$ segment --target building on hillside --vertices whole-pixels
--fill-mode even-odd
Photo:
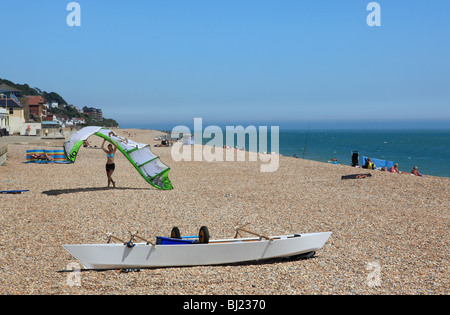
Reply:
[[[4,83],[3,83],[1,84],[0,85],[0,92],[1,94],[5,94],[7,98],[17,99],[17,98],[22,96],[22,91],[13,87],[10,86]]]
[[[11,135],[16,133],[20,133],[21,127],[25,121],[24,112],[24,108],[19,102],[12,98],[2,98],[0,101],[0,108],[4,108],[6,112],[9,116],[8,120],[9,124],[6,128],[8,134]]]
[[[9,100],[9,99],[13,100],[20,105],[23,109],[23,116],[25,121],[28,120],[28,115],[29,111],[28,104],[28,98],[22,95],[22,91],[18,89],[8,85],[4,83],[3,83],[1,84],[0,85],[0,94],[1,98],[5,99],[5,98]]]
[[[83,112],[87,114],[93,118],[94,119],[98,121],[103,121],[103,119],[102,110],[100,109],[93,108],[91,107],[89,108],[85,106],[84,108],[83,106]]]
[[[43,121],[42,124],[42,134],[47,136],[48,132],[50,132],[52,131],[48,129],[60,129],[61,127],[61,126],[58,121]],[[55,131],[53,130],[52,134],[55,135]]]
[[[41,96],[28,96],[29,117],[31,119],[33,119],[37,121],[42,121],[42,116],[47,113],[44,113],[45,110],[44,107],[45,101],[43,97]]]

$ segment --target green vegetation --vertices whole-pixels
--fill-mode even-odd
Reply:
[[[4,79],[0,79],[0,84],[4,83],[8,85],[21,91],[23,95],[34,96],[39,95],[43,97],[48,104],[50,104],[53,102],[58,102],[59,105],[64,105],[64,108],[49,108],[48,112],[55,115],[66,116],[70,118],[84,118],[87,126],[93,126],[91,125],[106,127],[119,127],[118,123],[113,119],[109,119],[105,118],[101,122],[94,119],[90,116],[88,114],[80,113],[72,106],[68,105],[65,99],[56,92],[51,92],[49,93],[40,89],[36,87],[32,88],[27,84],[17,84],[11,81]]]
[[[111,119],[103,118],[103,121],[98,121],[91,117],[90,115],[83,113],[78,112],[73,106],[68,105],[63,108],[65,109],[57,108],[49,108],[48,111],[50,113],[61,116],[67,116],[71,118],[84,118],[86,122],[86,126],[91,126],[112,127],[117,127],[119,126],[117,122],[113,119]]]
[[[103,121],[97,121],[94,119],[92,119],[89,115],[83,114],[85,115],[89,118],[86,118],[86,126],[91,126],[110,127],[117,127],[120,125],[113,119],[109,119],[103,118]]]
[[[22,91],[23,95],[37,96],[38,95],[42,96],[47,102],[57,101],[59,104],[66,105],[68,104],[59,94],[55,92],[51,92],[49,93],[45,91],[42,91],[38,88],[32,88],[27,84],[17,84],[11,81],[4,79],[0,79],[0,84],[6,84],[21,91]]]

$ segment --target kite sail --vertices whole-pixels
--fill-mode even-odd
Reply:
[[[87,140],[90,136],[95,135],[117,145],[118,150],[124,155],[146,181],[153,186],[160,189],[167,190],[174,189],[168,177],[168,173],[170,168],[161,162],[158,156],[155,156],[150,150],[150,146],[146,144],[137,143],[131,140],[118,136],[110,130],[102,127],[93,126],[91,127],[86,127],[71,135],[64,144],[64,149],[66,157],[72,163],[74,163],[79,150],[85,140]]]

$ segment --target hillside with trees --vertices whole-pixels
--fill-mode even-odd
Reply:
[[[0,84],[4,83],[8,85],[21,91],[23,95],[32,96],[41,96],[45,99],[46,103],[51,104],[52,102],[56,102],[60,105],[65,106],[62,108],[49,108],[48,112],[55,115],[66,116],[73,118],[84,118],[86,122],[86,125],[95,125],[109,127],[119,127],[118,123],[113,119],[103,118],[103,121],[98,121],[94,119],[88,114],[78,112],[73,106],[70,106],[62,96],[55,92],[49,92],[43,91],[36,87],[32,88],[27,84],[18,84],[8,80],[0,78]]]

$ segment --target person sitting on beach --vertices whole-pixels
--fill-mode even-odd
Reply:
[[[83,147],[89,147],[87,146],[91,147],[92,147],[92,146],[88,140],[85,140],[83,143]]]
[[[398,170],[398,165],[396,162],[389,170],[389,172],[396,173],[400,173],[399,168]]]
[[[52,161],[53,159],[52,157],[45,153],[41,154],[33,154],[30,156],[34,159],[36,159]]]
[[[366,162],[364,166],[363,167],[363,168],[368,169],[372,169],[373,171],[376,167],[372,160],[368,157],[366,160]]]
[[[423,176],[422,174],[418,172],[417,166],[414,166],[412,172],[411,170],[411,174],[415,175],[416,176]]]
[[[160,145],[158,146],[161,147],[169,147],[169,141],[167,140],[162,140]]]

